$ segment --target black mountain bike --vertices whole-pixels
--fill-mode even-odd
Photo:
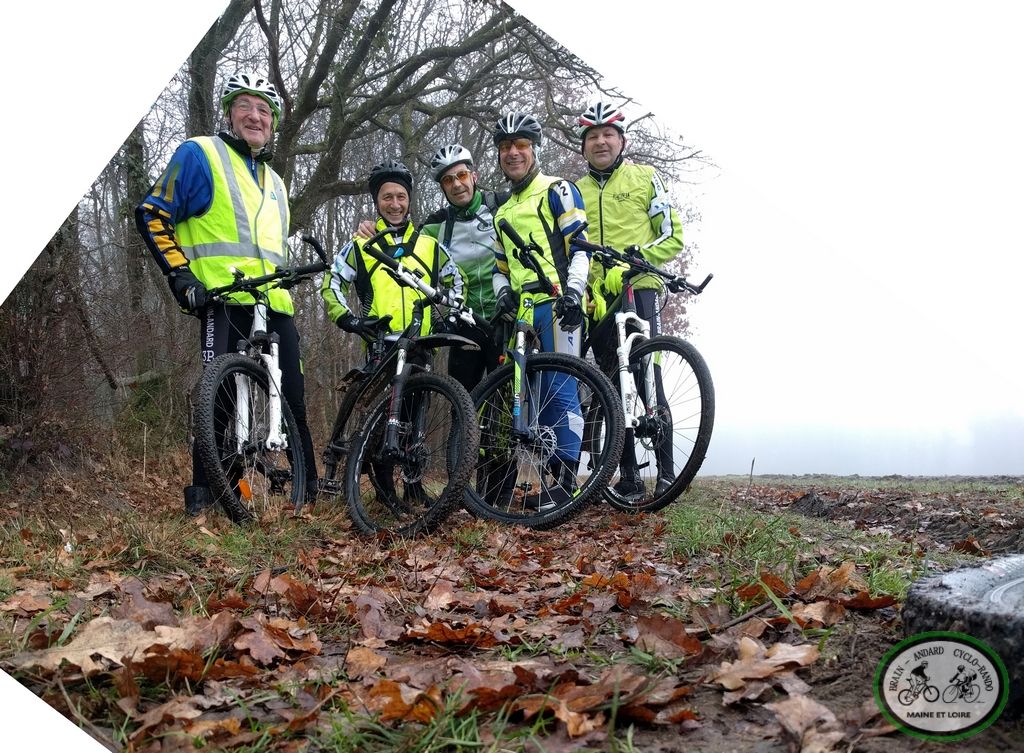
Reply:
[[[544,530],[568,521],[602,493],[614,474],[622,449],[624,431],[621,409],[609,380],[592,365],[574,355],[539,352],[539,340],[533,327],[534,294],[523,293],[507,363],[489,374],[472,392],[481,432],[479,461],[463,503],[470,512],[482,517]],[[557,288],[548,280],[533,254],[544,252],[532,241],[527,243],[503,220],[500,228],[515,245],[514,258],[537,274],[542,296],[557,296]],[[590,436],[584,452],[565,447],[565,438]]]
[[[423,321],[433,303],[448,306],[451,314],[473,322],[472,312],[458,304],[452,305],[446,292],[435,288],[373,245],[390,233],[402,232],[400,228],[385,228],[367,241],[362,248],[385,267],[397,282],[424,294],[414,302],[412,320],[402,333],[388,333],[386,320],[375,337],[368,339],[369,362],[346,375],[344,393],[324,455],[325,470],[320,495],[344,496],[354,525],[362,533],[410,536],[435,530],[459,503],[478,453],[479,434],[469,394],[454,378],[431,372],[436,347],[478,348],[470,339],[444,332],[422,335]]]
[[[254,316],[249,336],[238,341],[237,352],[221,354],[205,367],[193,395],[193,420],[194,448],[205,470],[212,494],[233,522],[243,523],[252,521],[267,511],[291,504],[299,511],[305,496],[305,465],[297,425],[286,400],[282,396],[277,333],[267,333],[268,291],[274,288],[289,288],[327,269],[328,265],[323,249],[315,239],[305,236],[301,239],[313,247],[321,260],[308,265],[278,270],[270,274],[248,279],[236,270],[232,284],[208,290],[209,299],[216,302],[240,291],[254,297]]]

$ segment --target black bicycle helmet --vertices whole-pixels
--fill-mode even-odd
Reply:
[[[395,160],[389,160],[373,166],[369,174],[368,183],[371,194],[375,201],[382,185],[387,182],[397,183],[405,187],[408,192],[412,194],[413,177],[410,171],[402,162]]]

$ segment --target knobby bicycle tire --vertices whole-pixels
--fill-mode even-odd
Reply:
[[[321,484],[321,492],[325,495],[344,498],[345,470],[352,440],[366,417],[366,406],[375,402],[378,394],[387,387],[390,375],[381,370],[363,376],[348,385],[343,394],[331,432],[329,440],[323,452],[324,474]]]
[[[204,370],[196,389],[193,425],[196,452],[205,471],[212,495],[233,522],[244,523],[256,520],[267,511],[300,505],[305,491],[305,469],[297,424],[285,399],[281,397],[281,421],[288,449],[270,450],[266,447],[268,423],[269,375],[266,369],[249,357],[238,353],[228,353],[215,358]],[[237,402],[236,377],[245,381],[249,389],[248,411],[250,423],[239,452],[235,419]]]
[[[399,440],[400,457],[391,457],[386,453],[384,444],[391,401],[390,391],[377,400],[351,443],[346,468],[346,493],[350,516],[355,527],[362,533],[409,537],[435,530],[460,502],[478,453],[479,433],[470,396],[455,379],[435,373],[418,373],[405,382],[400,409]]]
[[[657,363],[663,394],[655,400],[639,393],[636,398],[642,410],[651,404],[653,417],[632,430],[635,441],[632,445],[644,485],[643,497],[627,499],[610,487],[604,491],[605,500],[618,510],[631,513],[650,512],[662,509],[680,497],[695,477],[705,458],[713,430],[715,407],[714,389],[710,371],[704,359],[692,344],[680,338],[668,335],[660,335],[648,339],[633,347],[629,360],[630,373],[639,381],[645,357]],[[665,451],[673,467],[671,484],[659,495],[656,491],[658,477],[662,472]]]
[[[557,428],[568,428],[572,421],[564,416],[565,426],[539,426],[539,436],[530,441],[515,437],[511,433],[515,374],[512,362],[498,368],[474,388],[472,395],[481,433],[481,448],[471,485],[467,488],[464,503],[471,513],[480,517],[543,530],[553,528],[570,520],[601,494],[614,474],[622,451],[624,429],[620,401],[609,380],[592,365],[571,355],[556,353],[538,353],[527,356],[525,379],[529,382],[570,378],[574,380],[580,404],[581,435],[588,438],[577,463],[578,490],[570,497],[552,490],[547,479],[557,447],[550,444],[557,436]],[[590,471],[580,484],[579,473],[588,470],[584,455],[590,453]],[[587,424],[587,416],[597,428],[593,431]],[[545,500],[555,506],[543,510]],[[537,405],[538,416],[545,406]]]

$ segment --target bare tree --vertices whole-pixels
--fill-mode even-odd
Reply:
[[[0,422],[7,424],[45,414],[58,381],[85,385],[77,402],[82,415],[127,416],[125,426],[164,423],[168,439],[184,436],[188,389],[198,373],[192,321],[180,315],[156,265],[151,263],[133,228],[131,212],[177,145],[186,137],[214,132],[221,121],[217,92],[228,74],[240,69],[267,71],[284,96],[283,118],[273,142],[273,165],[288,183],[294,227],[312,232],[336,250],[374,209],[366,193],[366,176],[372,164],[393,157],[407,162],[417,178],[412,211],[419,217],[441,204],[442,196],[425,169],[436,146],[457,141],[474,151],[484,184],[497,189],[503,184],[489,132],[501,112],[530,110],[544,122],[547,138],[543,154],[544,171],[576,178],[585,167],[570,126],[587,101],[598,94],[629,102],[619,91],[604,89],[601,75],[498,0],[232,0],[168,86],[0,312],[0,343],[9,345],[0,382]],[[334,389],[346,370],[361,359],[358,345],[329,326],[318,291],[306,287],[292,291],[303,337],[311,423],[315,436],[332,419]],[[707,162],[702,154],[663,134],[649,114],[639,114],[629,131],[632,157],[654,165],[672,181]],[[32,334],[59,333],[59,349],[75,353],[74,372],[54,367],[55,353]],[[685,310],[671,317],[685,327]]]

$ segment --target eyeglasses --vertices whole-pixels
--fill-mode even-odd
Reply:
[[[272,110],[265,104],[261,102],[257,103],[253,103],[247,100],[235,100],[234,107],[242,113],[247,113],[254,110],[260,115],[266,117],[270,117],[272,114]]]
[[[533,143],[530,139],[524,138],[519,138],[512,140],[504,140],[499,143],[498,150],[500,154],[504,154],[510,151],[513,146],[521,152],[533,147]]]
[[[462,182],[466,182],[471,176],[471,171],[463,169],[453,174],[449,174],[443,175],[440,179],[441,186],[450,187],[457,181]]]

